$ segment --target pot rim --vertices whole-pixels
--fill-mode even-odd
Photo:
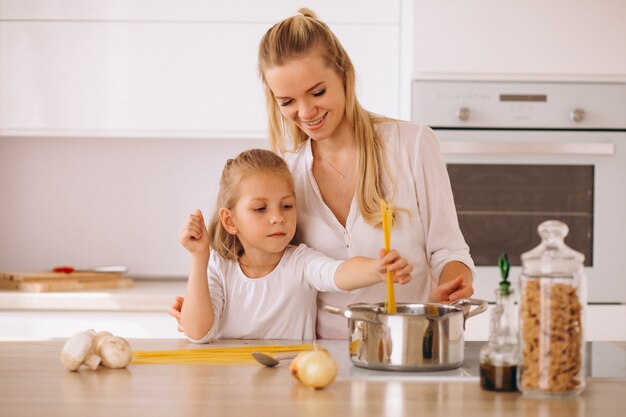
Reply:
[[[402,307],[417,308],[422,307],[426,310],[426,314],[418,314],[421,316],[425,316],[433,318],[443,318],[451,314],[459,312],[463,315],[465,319],[481,313],[487,310],[487,301],[478,299],[460,299],[450,304],[438,303],[396,303],[397,307]],[[354,303],[347,306],[348,310],[368,311],[377,315],[388,316],[397,316],[416,317],[418,315],[404,312],[390,313],[384,311],[376,311],[379,309],[384,309],[386,302],[380,302],[378,303]],[[435,308],[437,312],[432,314],[428,312],[428,308]],[[443,310],[444,314],[440,314],[441,310]],[[470,307],[477,306],[472,310]]]
[[[446,310],[462,311],[462,308],[459,307],[441,303],[396,303],[396,306],[419,307],[431,307],[442,308]],[[384,308],[386,304],[385,302],[380,302],[378,303],[354,303],[347,306],[347,308],[368,309],[373,309]],[[395,313],[389,313],[385,311],[381,311],[377,314],[392,315],[409,315],[411,314],[399,312]]]

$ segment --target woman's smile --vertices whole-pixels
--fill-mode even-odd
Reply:
[[[307,121],[301,120],[307,127],[310,130],[316,130],[320,129],[323,125],[325,121],[328,114],[327,110],[323,115],[323,116],[319,118],[312,121]]]

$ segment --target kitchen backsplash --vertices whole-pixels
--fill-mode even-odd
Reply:
[[[59,265],[72,265],[79,268],[105,264],[124,264],[130,268],[129,275],[183,276],[187,273],[188,261],[186,252],[178,243],[178,235],[188,213],[197,208],[208,214],[212,212],[222,167],[226,159],[247,148],[267,146],[265,140],[142,139],[138,138],[9,138],[0,139],[0,258],[0,270],[25,271],[46,270]]]

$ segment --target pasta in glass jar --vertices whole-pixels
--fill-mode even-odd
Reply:
[[[557,397],[578,395],[585,389],[585,357],[584,314],[586,306],[586,279],[583,268],[584,255],[570,248],[563,241],[568,232],[568,226],[560,221],[550,220],[540,224],[537,229],[542,240],[539,246],[522,255],[522,273],[520,279],[520,326],[519,330],[520,350],[520,359],[517,385],[522,393],[537,396]]]

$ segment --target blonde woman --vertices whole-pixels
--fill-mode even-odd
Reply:
[[[259,70],[265,91],[269,122],[268,133],[271,148],[285,158],[294,177],[298,206],[298,224],[305,244],[334,258],[346,259],[352,256],[375,256],[383,239],[380,210],[381,198],[394,204],[392,243],[414,267],[412,280],[397,297],[398,302],[449,302],[473,295],[474,265],[458,224],[450,183],[435,134],[430,128],[374,115],[361,107],[355,95],[355,70],[349,57],[331,30],[308,9],[301,9],[299,13],[272,26],[262,38],[259,49]],[[343,306],[358,302],[382,302],[385,298],[385,286],[381,284],[348,293],[319,293],[318,307],[326,304]],[[347,320],[319,310],[317,318],[317,336],[321,338],[348,338]],[[169,313],[176,317],[183,299],[179,297]]]

